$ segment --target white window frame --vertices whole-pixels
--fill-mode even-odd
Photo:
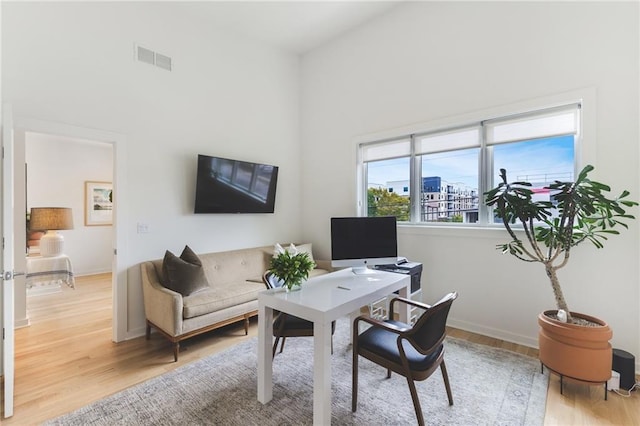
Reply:
[[[463,115],[455,116],[378,133],[360,136],[354,139],[357,163],[356,171],[357,175],[357,215],[366,216],[367,212],[366,164],[363,160],[363,146],[383,141],[401,140],[415,136],[477,126],[484,123],[539,114],[543,111],[554,111],[555,109],[578,105],[580,110],[574,144],[574,175],[586,164],[596,165],[596,88],[585,88],[552,96],[516,103]],[[486,132],[487,126],[481,126],[481,148],[479,162],[479,183],[478,192],[480,197],[478,222],[473,224],[421,222],[415,220],[420,218],[419,205],[420,175],[412,170],[420,167],[420,157],[415,154],[415,143],[410,143],[411,167],[410,173],[411,187],[411,222],[402,222],[403,225],[434,227],[450,226],[461,227],[496,227],[489,219],[493,215],[488,208],[483,208],[484,204],[482,200],[483,193],[493,186],[491,155],[487,155]]]

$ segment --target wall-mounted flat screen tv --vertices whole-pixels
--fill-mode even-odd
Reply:
[[[278,170],[277,166],[203,155],[198,155],[195,203],[194,213],[274,213],[275,199]]]

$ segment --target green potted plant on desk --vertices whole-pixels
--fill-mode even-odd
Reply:
[[[277,254],[270,260],[270,271],[278,278],[283,281],[287,291],[300,289],[302,282],[308,278],[310,272],[316,265],[306,252],[299,252],[292,248],[285,250],[286,249],[279,250]]]
[[[484,194],[486,206],[494,207],[495,214],[509,234],[511,241],[497,246],[499,250],[525,262],[536,262],[542,264],[556,299],[557,310],[548,310],[538,315],[538,322],[541,327],[539,334],[539,355],[541,363],[560,375],[595,383],[604,383],[611,377],[612,348],[609,343],[612,333],[606,322],[591,316],[570,311],[558,279],[557,271],[568,264],[572,248],[584,242],[590,242],[597,248],[602,248],[609,235],[619,234],[619,227],[627,228],[626,220],[635,219],[624,210],[639,204],[626,199],[630,193],[625,190],[617,198],[608,198],[609,186],[589,179],[588,174],[595,168],[588,164],[573,182],[556,181],[543,189],[549,193],[549,200],[537,201],[533,196],[532,184],[528,182],[508,182],[505,168],[500,170],[502,183]]]

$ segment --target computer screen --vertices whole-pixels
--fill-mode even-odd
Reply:
[[[392,264],[397,262],[397,225],[395,216],[386,216],[382,217],[337,217],[331,218],[331,249],[332,267],[353,267],[355,273],[367,273],[367,267],[382,264]]]

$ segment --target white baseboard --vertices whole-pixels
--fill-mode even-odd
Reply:
[[[145,335],[146,331],[146,326],[141,327],[137,328],[127,331],[125,336],[125,340],[129,340],[140,337]]]
[[[15,329],[22,328],[30,326],[30,321],[28,317],[23,319],[17,320],[15,321],[14,326]]]
[[[537,349],[538,347],[537,336],[534,338],[531,337],[513,333],[508,331],[484,326],[474,323],[458,320],[450,317],[447,322],[447,325],[452,327],[471,332],[517,344]]]
[[[74,275],[75,277],[84,276],[94,275],[106,273],[110,273],[113,271],[110,269],[106,269],[102,270],[89,271],[85,271],[77,272],[79,271],[74,271]]]

